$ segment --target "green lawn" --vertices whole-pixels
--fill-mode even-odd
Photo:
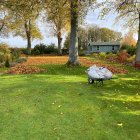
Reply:
[[[48,71],[42,74],[24,75],[4,75],[0,76],[0,139],[3,140],[139,140],[140,138],[140,71],[131,69],[128,75],[117,75],[118,78],[105,82],[103,87],[96,86],[87,84],[87,77],[85,73],[86,67],[74,68],[67,68],[61,65],[45,65],[41,68],[46,68]]]

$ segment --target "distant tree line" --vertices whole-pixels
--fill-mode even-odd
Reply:
[[[86,50],[89,42],[99,42],[97,41],[104,42],[121,41],[122,39],[122,33],[120,32],[115,31],[108,28],[102,28],[96,25],[93,25],[89,27],[79,27],[78,30],[78,49],[81,50]],[[70,34],[69,32],[64,43],[64,48],[67,48],[68,50],[69,46]]]

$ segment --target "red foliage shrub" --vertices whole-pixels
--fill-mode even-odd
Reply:
[[[126,52],[121,52],[117,54],[117,60],[119,63],[123,63],[127,62],[127,59],[131,56]]]
[[[140,68],[140,63],[135,63],[135,65],[133,65],[137,68]]]

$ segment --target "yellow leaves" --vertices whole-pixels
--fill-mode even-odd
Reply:
[[[70,13],[69,9],[70,5],[69,5],[68,1],[63,0],[59,1],[59,4],[58,1],[54,0],[51,1],[48,1],[49,4],[46,9],[47,12],[48,20],[50,23],[54,23],[51,25],[55,26],[52,28],[56,29],[53,31],[57,32],[54,34],[58,34],[56,33],[64,30],[67,30],[68,31],[70,27]]]
[[[0,62],[4,62],[5,60],[10,59],[11,54],[10,53],[10,49],[7,47],[10,47],[6,44],[0,44]]]
[[[41,33],[38,28],[35,22],[36,22],[36,20],[39,15],[39,13],[42,9],[41,1],[31,0],[30,1],[24,0],[18,0],[10,1],[12,0],[7,0],[5,5],[5,9],[7,10],[8,15],[8,19],[6,23],[7,23],[10,30],[8,30],[14,34],[14,36],[20,36],[24,38],[28,38],[26,37],[25,22],[26,21],[30,21],[32,26],[30,32],[32,39],[42,39]]]
[[[123,123],[119,123],[117,124],[119,127],[123,127]]]
[[[58,108],[62,107],[62,105],[59,105]]]
[[[114,107],[113,103],[111,106],[110,104],[110,108]]]
[[[32,25],[31,34],[33,39],[43,39],[43,36],[42,36],[40,31],[38,27],[34,24]]]
[[[18,20],[14,20],[14,21],[9,23],[9,27],[11,31],[16,30],[19,28],[19,29],[23,28],[24,22],[23,20],[19,19]]]
[[[63,115],[65,113],[62,112],[59,114]]]
[[[135,38],[134,37],[134,33],[131,31],[130,31],[126,34],[125,35],[122,41],[123,46],[124,45],[127,45],[136,46],[136,42],[137,42]]]
[[[56,128],[53,129],[54,131],[58,129]]]
[[[57,105],[56,103],[58,102],[55,101],[50,104],[55,105],[56,108],[56,106],[59,107],[58,108],[59,110],[62,106],[63,105],[58,105],[58,106]],[[65,114],[63,112],[59,112],[60,116],[61,115]]]

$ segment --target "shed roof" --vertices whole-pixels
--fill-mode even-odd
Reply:
[[[90,45],[104,45],[102,46],[107,45],[120,45],[120,42],[89,42]]]

